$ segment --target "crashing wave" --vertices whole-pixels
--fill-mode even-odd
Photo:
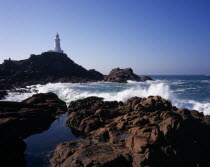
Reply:
[[[164,83],[158,83],[160,82],[152,83],[143,83],[138,84],[134,82],[130,82],[129,86],[125,86],[126,84],[99,83],[74,84],[70,83],[51,83],[44,85],[37,85],[28,87],[28,89],[31,89],[32,93],[9,93],[5,100],[16,101],[20,101],[29,97],[36,93],[35,89],[39,93],[43,93],[52,92],[58,95],[60,99],[61,99],[69,104],[71,101],[91,96],[96,96],[103,97],[107,101],[117,100],[118,101],[125,101],[130,98],[134,96],[142,97],[155,96],[157,95],[167,99],[171,100],[173,105],[179,108],[185,108],[197,110],[206,114],[210,114],[210,103],[202,103],[192,100],[187,100],[179,99],[170,88],[170,86]]]

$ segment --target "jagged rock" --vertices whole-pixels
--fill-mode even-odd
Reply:
[[[66,125],[81,132],[89,132],[93,130],[97,129],[105,124],[106,120],[106,118],[110,118],[114,117],[118,114],[116,110],[116,108],[122,104],[122,102],[113,101],[111,102],[105,102],[104,103],[103,98],[95,97],[88,97],[88,98],[71,102],[68,108],[68,112],[70,113],[66,122]]]
[[[51,124],[55,119],[56,115],[67,111],[67,108],[65,102],[61,101],[55,94],[51,93],[44,94],[38,94],[31,97],[21,102],[14,102],[0,101],[0,166],[8,167],[13,166],[24,166],[24,159],[25,143],[21,140],[35,133],[39,133],[49,128]]]
[[[94,70],[87,70],[81,66],[73,62],[67,55],[63,53],[50,52],[46,52],[39,55],[31,55],[29,59],[19,61],[5,60],[3,64],[0,64],[0,84],[6,84],[23,87],[24,86],[38,84],[45,84],[49,82],[78,82],[97,81],[102,81],[104,76],[100,73]]]
[[[104,81],[110,82],[114,82],[125,83],[128,81],[126,80],[141,81],[141,79],[138,75],[134,74],[132,69],[130,68],[121,69],[119,68],[114,68],[116,69],[112,69],[110,73],[108,73],[110,74],[104,77]]]
[[[129,99],[125,103],[119,102],[106,102],[102,99],[97,97],[91,97],[72,102],[69,106],[69,115],[67,121],[67,126],[71,127],[82,135],[84,139],[72,142],[61,143],[55,150],[54,155],[51,161],[53,167],[61,167],[72,166],[77,167],[81,166],[86,167],[90,166],[99,167],[115,166],[138,167],[155,167],[159,166],[164,167],[175,167],[179,166],[184,167],[190,167],[194,166],[205,167],[210,165],[209,154],[210,156],[210,127],[204,122],[209,122],[209,118],[195,110],[179,109],[172,106],[170,101],[157,96],[151,96],[147,98],[134,97]]]

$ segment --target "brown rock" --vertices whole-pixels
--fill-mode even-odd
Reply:
[[[210,126],[208,125],[210,118],[197,111],[192,111],[185,109],[178,109],[172,106],[170,101],[157,96],[151,96],[147,98],[141,98],[135,97],[128,99],[126,103],[118,102],[105,102],[101,99],[96,97],[91,97],[76,101],[71,103],[69,107],[69,115],[67,121],[67,125],[82,133],[84,139],[74,142],[68,142],[65,144],[60,144],[56,149],[53,157],[51,161],[53,166],[59,167],[70,166],[76,167],[85,166],[105,167],[110,166],[143,167],[155,167],[159,166],[164,167],[175,167],[180,166],[187,167],[198,166],[203,167],[210,166],[209,156],[210,154]]]
[[[111,167],[115,166],[128,167],[130,166],[128,162],[130,161],[129,156],[125,154],[129,151],[125,149],[122,151],[114,146],[114,145],[107,143],[93,143],[90,141],[82,141],[80,142],[73,142],[61,143],[55,150],[55,156],[51,159],[52,167],[67,167],[65,166],[77,167],[81,166],[86,167]],[[86,143],[91,143],[87,145]]]
[[[111,82],[127,83],[127,80],[141,81],[141,79],[138,75],[134,74],[132,69],[130,68],[121,69],[119,68],[114,68],[116,69],[112,69],[110,73],[108,73],[110,74],[104,77],[104,81]]]

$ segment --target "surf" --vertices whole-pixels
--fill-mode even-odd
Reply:
[[[12,92],[3,100],[12,101],[21,101],[31,96],[36,93],[43,93],[52,92],[58,95],[58,97],[64,101],[68,104],[72,101],[88,97],[93,96],[103,97],[105,101],[121,101],[125,102],[128,99],[135,96],[141,97],[156,96],[160,96],[171,101],[173,105],[179,108],[187,108],[191,110],[197,110],[205,114],[210,114],[210,103],[206,102],[200,102],[190,99],[182,99],[178,98],[175,92],[176,90],[172,90],[170,86],[162,81],[162,83],[158,82],[130,82],[127,84],[110,83],[100,82],[93,83],[74,84],[70,83],[49,83],[45,85],[38,85],[28,86],[27,89],[29,89],[31,93],[26,93]],[[185,89],[182,90],[185,91]]]

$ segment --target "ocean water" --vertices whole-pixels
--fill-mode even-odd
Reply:
[[[79,139],[79,138],[74,136],[71,131],[71,129],[65,126],[66,114],[62,115],[58,119],[53,122],[49,129],[41,133],[32,135],[24,140],[27,146],[25,153],[26,166],[29,167],[49,167],[50,165],[50,160],[53,155],[53,152],[57,145],[65,141],[71,141]]]
[[[34,93],[22,93],[24,94],[16,93],[9,93],[5,100],[20,101],[24,99],[29,97],[37,92],[40,93],[53,92],[57,94],[59,98],[63,100],[69,104],[71,101],[90,96],[99,96],[104,98],[104,100],[110,100],[125,101],[129,98],[136,96],[143,97],[147,97],[151,95],[158,95],[170,100],[174,106],[181,108],[195,109],[206,114],[210,114],[210,76],[193,75],[189,76],[179,76],[165,75],[159,76],[150,76],[157,81],[137,82],[129,80],[127,84],[115,83],[107,83],[103,82],[87,83],[80,84],[64,83],[51,83],[44,85],[36,85],[27,87]]]
[[[197,110],[202,112],[207,115],[210,114],[210,76],[165,76],[167,75],[157,76],[150,76],[157,81],[137,82],[129,80],[127,84],[98,82],[92,83],[75,84],[69,83],[51,83],[44,85],[39,85],[29,86],[26,88],[32,91],[32,93],[11,93],[3,100],[20,101],[31,96],[36,93],[40,93],[53,92],[58,95],[60,99],[61,99],[69,104],[71,101],[90,96],[99,96],[104,98],[104,100],[110,100],[125,101],[130,98],[134,96],[145,97],[152,95],[158,95],[170,100],[174,106]],[[60,117],[56,121],[52,123],[51,127],[47,130],[39,134],[35,134],[25,139],[27,146],[25,153],[25,157],[28,167],[46,167],[50,166],[50,158],[52,157],[53,151],[58,144],[65,141],[70,141],[79,139],[73,135],[70,129],[65,126],[66,113]]]

